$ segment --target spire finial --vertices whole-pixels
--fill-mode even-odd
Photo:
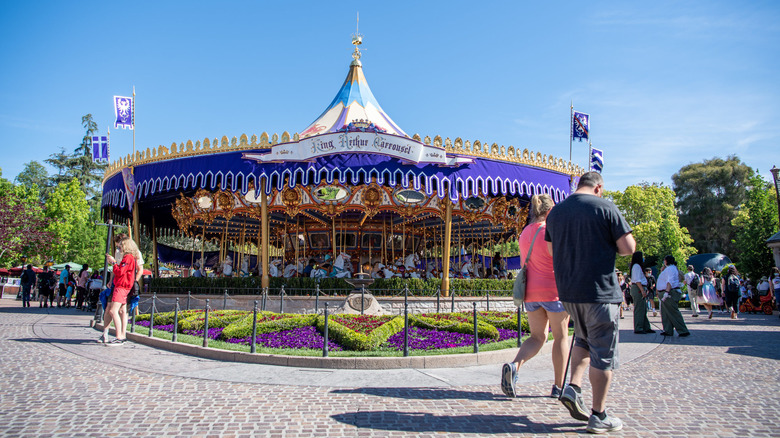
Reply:
[[[362,43],[362,34],[359,33],[359,13],[358,11],[357,16],[356,33],[352,35],[352,43],[355,47],[354,51],[352,55],[353,59],[353,64],[360,65],[360,61],[361,55],[359,47]]]

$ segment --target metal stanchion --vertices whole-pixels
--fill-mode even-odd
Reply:
[[[451,313],[454,313],[455,311],[455,297],[453,291],[450,291],[451,297]]]
[[[315,313],[318,313],[319,299],[320,290],[319,289],[319,282],[317,282],[315,286]]]
[[[256,300],[254,301],[253,316],[253,323],[251,339],[250,346],[250,353],[256,353],[256,343],[257,323],[258,301]]]
[[[522,330],[521,319],[521,311],[520,307],[518,307],[517,312],[517,333],[518,331],[517,346],[520,347],[521,345]]]
[[[365,285],[361,285],[361,310],[360,314],[363,315],[364,313],[364,301],[365,289]]]
[[[223,310],[226,310],[227,299],[228,297],[228,293],[227,288],[224,293],[223,300]]]
[[[477,317],[476,302],[473,302],[473,307],[474,329],[474,353],[478,353],[479,351],[478,340],[478,330]]]
[[[133,313],[131,320],[131,326],[130,331],[131,333],[135,333],[135,327],[136,319],[136,315]]]
[[[436,305],[436,313],[440,313],[440,306],[441,292],[441,288],[440,286],[437,290]]]
[[[278,313],[283,314],[284,312],[284,296],[285,292],[284,289],[284,285],[282,285],[280,289],[280,312]]]
[[[267,288],[264,287],[262,290],[261,301],[262,307],[262,311],[266,311],[267,297]]]
[[[150,321],[149,332],[148,337],[153,337],[154,324],[155,314],[155,302],[154,300],[156,296],[155,294],[152,298],[152,303],[150,313]]]
[[[324,308],[324,334],[323,353],[323,357],[328,357],[328,317],[329,319],[328,310],[328,304],[326,301]]]
[[[408,309],[408,305],[406,302],[404,305],[404,333],[403,356],[407,357],[409,353],[408,345],[409,339],[409,330]]]
[[[178,321],[179,305],[179,299],[177,296],[176,300],[174,312],[174,322],[172,336],[172,342],[177,342]]]
[[[205,313],[204,324],[204,330],[203,347],[208,347],[208,329],[209,305],[210,300],[206,299]]]

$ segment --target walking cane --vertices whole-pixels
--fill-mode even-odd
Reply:
[[[570,349],[569,351],[565,369],[563,382],[560,393],[558,399],[560,402],[563,392],[564,387],[565,389],[566,383],[566,377],[568,373],[573,348],[576,334],[576,330],[572,335],[572,339]]]

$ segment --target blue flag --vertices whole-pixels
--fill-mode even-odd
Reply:
[[[603,151],[595,148],[591,148],[590,167],[590,171],[601,173],[603,166]]]
[[[573,112],[571,132],[572,134],[572,140],[587,141],[589,140],[589,132],[590,128],[589,121],[589,115],[584,113],[577,112]]]
[[[92,139],[93,157],[93,161],[109,161],[109,144],[107,136],[93,136]]]
[[[114,107],[116,118],[114,126],[115,128],[134,129],[134,110],[133,99],[132,97],[114,96]]]

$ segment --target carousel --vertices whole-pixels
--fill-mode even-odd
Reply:
[[[179,264],[194,266],[198,276],[210,265],[223,275],[261,275],[264,287],[272,276],[351,276],[359,272],[375,277],[442,278],[442,294],[448,295],[450,277],[467,278],[503,275],[514,266],[493,259],[495,245],[515,240],[527,221],[529,198],[534,194],[548,193],[557,203],[566,197],[583,169],[569,162],[537,152],[485,142],[407,134],[384,112],[368,86],[360,61],[362,36],[356,33],[351,41],[355,46],[346,79],[333,100],[313,122],[299,133],[215,138],[150,148],[119,160],[108,167],[103,182],[102,210],[107,219],[132,222],[135,237],[144,232],[152,238],[155,262],[177,260]],[[217,243],[219,250],[210,253],[178,250],[156,244],[160,233],[188,236]]]

